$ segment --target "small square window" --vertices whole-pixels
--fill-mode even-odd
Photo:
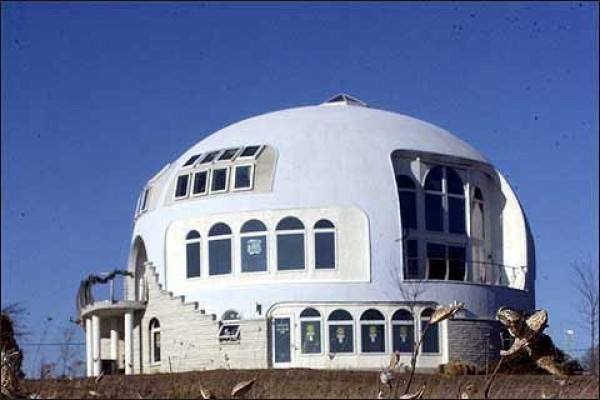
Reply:
[[[200,154],[196,154],[198,155],[193,155],[193,156],[189,158],[183,166],[186,167],[194,164],[197,159],[202,155]]]
[[[221,326],[219,333],[219,341],[238,341],[240,338],[240,324],[225,324]]]
[[[194,174],[192,196],[203,195],[207,193],[207,185],[208,171],[201,171]]]
[[[211,188],[210,193],[216,193],[224,192],[227,190],[228,178],[228,168],[220,168],[218,169],[213,169],[212,171],[211,184]]]
[[[182,175],[178,176],[176,185],[175,196],[176,199],[183,198],[187,197],[188,193],[189,179],[189,175],[185,174],[187,175]]]
[[[263,146],[257,146],[249,146],[245,147],[239,157],[240,158],[257,158]]]
[[[239,148],[234,148],[230,149],[224,150],[218,159],[220,161],[226,161],[231,160],[235,157],[239,150]]]
[[[253,185],[253,175],[254,167],[251,165],[240,165],[235,167],[234,178],[234,190],[251,190]]]
[[[214,151],[207,153],[199,164],[206,164],[212,162],[216,157],[219,153],[221,151]]]

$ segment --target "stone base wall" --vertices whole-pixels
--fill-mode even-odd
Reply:
[[[267,320],[240,320],[240,339],[236,341],[219,341],[218,335],[220,327],[215,315],[207,314],[194,303],[186,303],[182,296],[174,296],[161,288],[153,267],[149,264],[146,269],[148,300],[146,308],[136,319],[136,326],[134,332],[134,365],[134,373],[179,372],[228,368],[242,369],[267,367]],[[161,359],[158,364],[150,361],[150,322],[154,317],[160,322],[161,350]]]
[[[486,362],[489,363],[498,359],[500,350],[500,322],[491,320],[456,319],[447,321],[447,329],[448,357],[449,361],[467,361],[475,364],[482,368],[486,368]]]

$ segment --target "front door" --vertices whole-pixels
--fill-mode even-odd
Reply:
[[[279,318],[274,318],[272,323],[273,341],[273,363],[275,367],[289,367],[291,364],[291,344],[292,340],[291,335],[291,319],[288,317],[281,317]]]

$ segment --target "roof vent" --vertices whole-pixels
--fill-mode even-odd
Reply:
[[[343,93],[341,93],[325,101],[322,105],[352,105],[357,106],[368,107],[366,103],[356,98]]]

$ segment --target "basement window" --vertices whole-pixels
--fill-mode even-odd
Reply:
[[[228,341],[232,342],[240,340],[240,324],[223,324],[220,329],[219,334],[219,341]]]

